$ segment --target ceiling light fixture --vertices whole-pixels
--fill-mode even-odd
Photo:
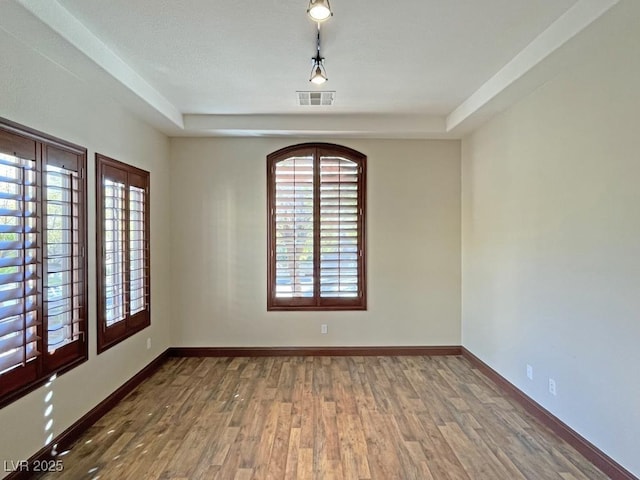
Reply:
[[[320,49],[320,29],[318,24],[317,43],[317,52],[315,57],[312,57],[313,64],[311,72],[310,82],[311,82],[317,85],[320,85],[324,83],[328,80],[325,69],[324,64],[324,57],[321,56]]]
[[[317,85],[320,85],[324,83],[328,80],[326,73],[320,59],[320,63],[314,58],[314,67],[312,70],[312,75],[309,81]]]
[[[329,18],[334,14],[331,10],[329,0],[310,0],[309,5],[307,12],[311,19],[317,22],[323,22]]]

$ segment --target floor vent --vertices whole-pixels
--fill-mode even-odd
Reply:
[[[329,106],[333,105],[335,97],[335,91],[296,91],[299,106]]]

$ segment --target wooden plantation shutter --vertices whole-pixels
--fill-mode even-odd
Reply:
[[[357,298],[360,294],[359,258],[362,252],[361,237],[361,219],[360,184],[361,166],[356,162],[342,156],[320,151],[320,288],[320,297]]]
[[[268,156],[267,165],[269,218],[268,261],[268,310],[366,309],[364,240],[365,156],[348,148],[326,144],[305,144],[283,149]]]
[[[104,195],[104,224],[100,227],[104,228],[104,270],[105,326],[109,327],[126,319],[126,300],[125,296],[126,274],[126,242],[125,238],[126,230],[126,176],[117,170],[112,171],[105,166],[105,176],[103,181]]]
[[[57,368],[71,358],[80,354],[86,342],[86,315],[87,293],[85,250],[86,238],[85,188],[84,171],[85,158],[52,146],[47,146],[43,174],[43,221],[46,225],[43,237],[43,286],[44,300],[43,305],[47,328],[47,361]]]
[[[276,232],[275,297],[286,298],[299,305],[313,305],[314,287],[314,160],[312,151],[298,153],[277,163],[274,171],[275,191],[274,210],[273,214]]]
[[[96,154],[98,190],[97,211],[100,224],[98,229],[99,245],[99,313],[98,348],[100,352],[121,341],[150,324],[150,266],[149,243],[149,173],[101,155]]]
[[[146,189],[143,185],[143,180],[131,178],[136,184],[129,186],[129,263],[130,281],[129,312],[134,315],[146,309],[149,304],[149,273],[148,264],[149,258],[146,213],[147,206]]]
[[[87,359],[86,322],[86,219],[86,180],[84,174],[86,163],[86,150],[0,118],[0,405],[9,402],[61,369],[67,369]]]
[[[0,147],[0,375],[7,377],[11,371],[15,376],[22,376],[25,384],[37,378],[37,365],[34,361],[41,353],[41,336],[42,314],[38,301],[38,285],[39,271],[38,258],[40,221],[38,217],[37,202],[38,198],[37,187],[36,141],[16,137],[13,141],[21,141],[24,147],[21,153],[7,153],[13,149],[6,143]]]

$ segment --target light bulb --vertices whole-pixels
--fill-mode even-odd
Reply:
[[[321,0],[313,1],[312,1],[308,10],[309,15],[314,21],[321,22],[329,18],[332,14],[331,10],[325,0]]]
[[[327,79],[323,74],[320,67],[318,66],[315,71],[315,73],[310,80],[313,83],[319,85],[324,83],[328,80]]]

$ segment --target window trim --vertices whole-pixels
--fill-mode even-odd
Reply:
[[[101,353],[150,326],[151,322],[151,308],[150,213],[150,172],[106,156],[96,152],[96,228],[97,280],[97,354]],[[127,312],[124,320],[107,327],[105,315],[106,309],[105,301],[104,242],[105,238],[104,231],[104,182],[105,170],[116,170],[126,186],[125,207],[127,218],[129,214],[128,198],[130,186],[136,186],[145,189],[145,210],[144,221],[145,249],[147,253],[145,260],[145,276],[147,280],[145,287],[147,299],[147,307],[133,315]],[[126,246],[125,253],[128,262],[130,248],[128,228],[124,242]],[[126,270],[126,283],[130,281],[129,270]],[[126,293],[127,302],[130,299]]]
[[[47,201],[42,192],[44,185],[43,177],[47,164],[63,164],[60,159],[56,159],[51,148],[76,157],[79,179],[78,206],[78,244],[82,258],[80,278],[82,285],[79,294],[84,299],[80,307],[81,319],[78,323],[81,331],[77,341],[63,346],[54,353],[58,354],[55,359],[48,351],[46,332],[49,320],[43,316],[44,306],[43,279],[38,279],[37,310],[42,321],[38,331],[40,337],[41,353],[31,367],[34,379],[27,382],[19,381],[19,375],[3,380],[5,392],[0,389],[0,409],[51,381],[52,376],[62,375],[88,360],[88,339],[89,331],[88,312],[88,257],[86,253],[88,237],[87,162],[87,149],[81,146],[0,117],[0,135],[5,134],[16,136],[35,143],[36,176],[38,176],[37,201],[38,217],[42,226],[46,215],[42,214]],[[37,259],[38,271],[44,271],[42,249],[45,245],[44,234],[46,230],[43,226],[39,235],[41,242]],[[21,145],[14,144],[17,151]],[[14,156],[18,156],[19,152],[14,151]]]
[[[351,148],[335,144],[313,142],[289,146],[271,153],[267,157],[267,311],[334,311],[367,310],[366,255],[366,156]],[[358,262],[358,276],[359,294],[356,298],[320,297],[316,292],[313,297],[281,299],[276,297],[276,286],[275,235],[276,231],[275,218],[275,164],[294,155],[308,155],[311,153],[314,157],[314,166],[322,155],[338,155],[354,162],[360,167],[358,183],[358,204],[362,211],[358,218],[358,249],[361,253]],[[320,222],[319,218],[320,204],[319,164],[314,170],[314,247],[314,285],[318,285],[319,254]]]

